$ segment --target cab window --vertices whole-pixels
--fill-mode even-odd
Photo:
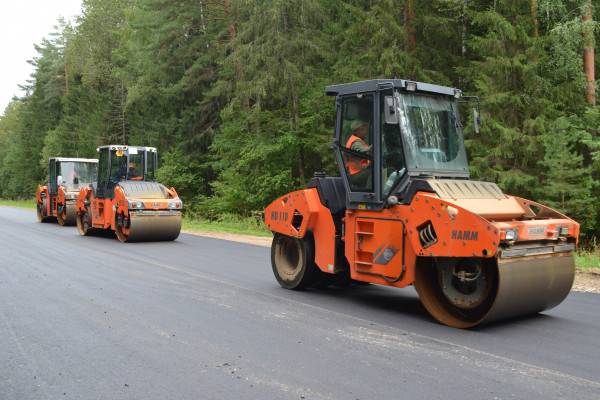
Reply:
[[[128,158],[127,175],[127,180],[144,180],[144,168],[145,164],[144,157],[145,152],[142,151],[138,152],[137,149],[130,149]]]
[[[358,94],[342,99],[342,122],[340,136],[340,142],[344,167],[351,191],[372,193],[374,182],[373,155],[373,135],[374,131],[373,120],[373,95]]]
[[[389,124],[385,123],[384,106],[385,96],[381,95],[381,119],[382,123],[381,132],[381,184],[382,198],[386,198],[397,185],[406,173],[406,167],[401,134],[398,124]],[[392,96],[391,90],[388,95]]]
[[[157,156],[156,152],[153,152],[149,151],[145,154],[147,154],[146,169],[146,175],[145,179],[151,181],[157,180],[156,179],[156,160]]]
[[[111,150],[110,171],[110,183],[115,184],[121,181],[126,179],[127,171],[127,156],[123,150]]]

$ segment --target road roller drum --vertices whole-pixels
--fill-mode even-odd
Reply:
[[[478,278],[480,287],[485,287],[485,291],[478,289],[473,292],[478,294],[476,303],[471,301],[472,293],[464,293],[459,279],[444,279],[445,271],[444,260],[430,260],[416,268],[415,287],[423,304],[429,313],[444,324],[459,328],[468,328],[483,323],[540,312],[554,307],[562,302],[568,294],[573,284],[575,268],[573,255],[569,253],[507,259],[490,260],[481,264],[481,272]]]

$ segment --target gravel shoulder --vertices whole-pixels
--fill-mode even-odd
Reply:
[[[590,293],[595,293],[600,294],[600,271],[576,271],[575,281],[572,290],[574,291]]]
[[[249,244],[267,247],[270,247],[272,239],[271,237],[266,237],[229,233],[221,232],[185,230],[181,232],[198,236],[225,240]],[[587,271],[577,270],[574,283],[571,291],[590,293],[600,294],[600,270],[593,270]]]

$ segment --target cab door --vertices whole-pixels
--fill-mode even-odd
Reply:
[[[51,159],[49,160],[48,169],[49,180],[48,185],[48,191],[50,196],[55,196],[57,193],[58,188],[57,185],[57,167],[58,163],[56,159]]]
[[[380,121],[377,117],[379,108],[379,93],[374,92],[370,93],[361,93],[337,97],[337,116],[335,140],[337,164],[343,177],[347,191],[348,208],[370,209],[380,207],[380,198],[379,194],[381,185],[379,179],[380,160],[378,156],[380,147]],[[367,133],[358,133],[366,128]]]
[[[110,151],[108,147],[104,147],[99,150],[99,157],[96,182],[94,186],[94,197],[91,203],[92,219],[92,225],[97,228],[105,228],[104,214],[106,199],[109,192],[108,184],[109,180],[110,162]]]

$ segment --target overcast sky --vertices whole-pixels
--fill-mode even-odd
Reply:
[[[66,20],[71,20],[81,12],[81,0],[0,0],[0,49],[2,53],[0,60],[0,114],[3,114],[6,107],[14,95],[22,95],[18,88],[18,84],[24,84],[32,72],[32,66],[26,62],[35,56],[34,44],[39,42],[51,32],[59,17],[63,16]]]

